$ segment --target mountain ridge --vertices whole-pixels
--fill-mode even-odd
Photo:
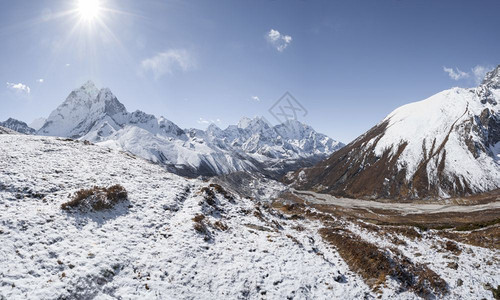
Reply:
[[[299,189],[309,189],[338,196],[358,198],[387,198],[408,199],[438,197],[444,198],[469,195],[496,189],[500,187],[500,116],[497,105],[500,99],[499,79],[500,65],[486,75],[482,84],[475,88],[454,88],[440,92],[424,100],[404,105],[396,109],[380,122],[365,133],[324,161],[310,168],[299,170],[287,175],[284,180]]]
[[[8,118],[5,122],[0,122],[0,126],[7,128],[16,132],[24,134],[32,135],[36,133],[36,130],[28,126],[25,122],[12,118]]]
[[[125,107],[113,94],[109,88],[98,89],[92,81],[88,81],[83,85],[70,93],[66,100],[50,114],[45,123],[38,131],[38,135],[57,136],[87,140],[110,147],[125,150],[149,160],[163,164],[170,170],[176,173],[191,177],[220,175],[240,171],[257,171],[273,177],[281,176],[286,172],[298,167],[307,166],[319,161],[343,146],[343,144],[315,131],[309,126],[297,121],[293,121],[273,126],[262,117],[242,118],[238,124],[221,129],[212,123],[206,130],[192,129],[182,129],[175,124],[162,116],[158,117],[138,110],[130,113]]]

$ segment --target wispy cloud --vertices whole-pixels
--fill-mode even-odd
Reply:
[[[472,74],[476,83],[478,84],[482,82],[486,75],[486,73],[493,69],[493,67],[489,66],[484,66],[478,65],[472,68]]]
[[[443,69],[447,74],[448,72],[449,77],[454,80],[458,80],[469,77],[469,74],[460,70],[457,68],[451,68],[443,67]]]
[[[30,87],[22,83],[16,83],[18,84],[6,82],[6,84],[9,89],[19,93],[30,94],[31,89],[30,88]]]
[[[252,96],[251,99],[252,100],[256,102],[260,102],[261,101],[259,97],[257,96]]]
[[[146,72],[150,72],[154,75],[155,79],[157,79],[166,74],[171,74],[176,70],[185,72],[195,67],[195,62],[191,54],[187,50],[183,49],[171,49],[164,52],[159,53],[154,56],[150,58],[144,59],[141,63],[142,71]]]
[[[44,81],[44,79],[40,78],[42,79],[38,79],[37,82],[39,83],[43,83]]]
[[[215,120],[208,120],[200,117],[197,121],[198,124],[202,124],[206,125],[209,124],[213,124],[217,123],[220,124],[221,122],[222,121],[218,118]]]
[[[468,78],[472,78],[476,84],[479,84],[484,78],[487,72],[494,68],[491,66],[476,65],[468,72],[461,71],[460,69],[456,68],[451,68],[443,67],[443,70],[448,74],[450,78],[457,81],[460,80]]]
[[[292,37],[288,35],[282,34],[277,30],[273,29],[272,29],[266,34],[266,38],[268,42],[280,52],[283,52],[288,46],[292,41]]]

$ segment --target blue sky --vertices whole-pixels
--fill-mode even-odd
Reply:
[[[97,18],[83,18],[77,9],[79,0],[20,0],[0,2],[0,121],[12,117],[28,122],[37,117],[46,116],[61,103],[71,91],[91,79],[100,87],[109,87],[130,112],[138,109],[168,118],[184,128],[195,127],[204,129],[211,120],[221,127],[236,123],[241,117],[261,115],[275,123],[268,110],[287,90],[308,110],[308,115],[299,119],[317,130],[344,142],[348,142],[371,127],[400,105],[426,98],[437,92],[454,86],[473,87],[485,70],[500,64],[500,0],[466,1],[409,1],[236,1],[100,0],[101,10]]]

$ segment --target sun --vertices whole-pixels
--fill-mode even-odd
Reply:
[[[81,18],[87,21],[91,21],[97,18],[101,12],[102,8],[99,0],[78,0],[78,4],[77,8],[79,15],[80,13]]]

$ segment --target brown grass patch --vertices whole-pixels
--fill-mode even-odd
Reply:
[[[226,224],[221,221],[215,221],[213,224],[214,228],[215,228],[221,231],[225,231],[229,229],[229,228]]]
[[[403,290],[410,290],[419,296],[426,298],[432,297],[434,295],[445,295],[448,291],[448,287],[445,281],[434,272],[424,265],[414,263],[400,252],[395,249],[388,250],[379,248],[375,245],[362,240],[351,232],[341,228],[321,228],[320,233],[325,240],[337,248],[338,252],[351,269],[362,276],[366,283],[376,291],[386,280],[388,276],[399,282]]]
[[[207,187],[203,187],[201,190],[202,194],[203,193],[206,203],[210,205],[211,206],[216,207],[217,202],[216,201],[216,197],[215,193],[211,188]]]
[[[83,189],[76,192],[73,198],[69,201],[61,204],[61,208],[65,210],[72,208],[90,208],[93,210],[98,211],[111,208],[119,202],[124,201],[128,198],[128,194],[124,187],[120,185],[114,185],[107,188],[95,186],[89,189]]]
[[[215,192],[220,194],[227,200],[231,202],[234,201],[234,197],[221,186],[222,185],[212,183],[208,186],[212,188],[216,191]]]
[[[444,250],[445,249],[450,252],[454,252],[452,253],[459,255],[461,252],[462,251],[456,243],[452,241],[447,241],[444,246]]]
[[[356,224],[360,226],[360,227],[369,231],[374,232],[380,235],[384,235],[388,237],[392,236],[395,234],[404,236],[413,240],[422,238],[422,235],[414,227],[406,226],[390,226],[376,225],[368,223],[363,222],[355,221]]]
[[[500,249],[500,225],[497,224],[491,227],[486,228],[478,230],[467,232],[447,231],[439,232],[438,234],[443,237],[454,240],[458,242],[480,247],[494,249]]]
[[[211,240],[211,234],[205,223],[205,216],[202,214],[198,214],[192,219],[194,223],[193,226],[194,230],[198,232],[200,234],[204,236],[204,240],[207,241]]]
[[[498,218],[496,219],[482,222],[470,223],[457,226],[454,230],[459,231],[470,231],[479,229],[487,227],[498,224],[500,223],[500,218]]]
[[[495,288],[489,284],[487,284],[486,283],[485,288],[491,291],[493,295],[494,299],[500,300],[500,285],[496,285],[498,286]]]

